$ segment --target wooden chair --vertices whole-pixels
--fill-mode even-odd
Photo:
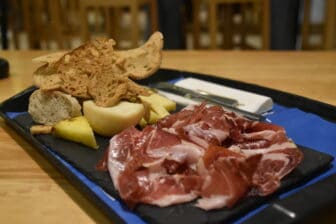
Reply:
[[[322,47],[322,43],[313,45],[310,43],[310,39],[311,35],[315,34],[321,34],[322,32],[322,24],[311,24],[311,0],[304,0],[303,13],[303,18],[301,30],[302,48],[304,50],[321,49]]]
[[[131,25],[132,23],[130,38],[132,43],[131,47],[137,47],[140,39],[140,35],[139,16],[139,12],[141,8],[146,5],[149,6],[151,27],[152,33],[158,29],[158,21],[156,0],[80,0],[80,10],[82,21],[81,34],[83,42],[90,38],[90,33],[87,13],[89,9],[98,8],[103,9],[104,13],[106,32],[112,34],[116,35],[119,27],[119,20],[120,16],[124,9],[130,10],[131,20]]]
[[[36,49],[44,48],[48,49],[52,48],[52,43],[54,42],[57,49],[71,48],[70,38],[75,37],[78,32],[79,28],[75,26],[69,21],[74,21],[74,17],[78,18],[79,17],[73,14],[79,11],[76,8],[77,0],[29,0],[31,1],[21,0],[23,24],[24,29],[28,37],[28,47]]]
[[[336,1],[334,0],[327,0],[326,15],[325,25],[324,32],[324,49],[328,49],[327,50],[336,48]]]
[[[218,44],[217,37],[219,25],[219,21],[218,17],[219,9],[222,8],[224,17],[222,26],[224,30],[223,35],[223,44],[225,48],[232,48],[232,34],[234,31],[232,24],[232,17],[233,13],[231,5],[235,4],[240,4],[242,11],[241,15],[243,20],[242,23],[243,25],[239,28],[242,39],[245,39],[247,27],[244,24],[244,13],[247,9],[247,4],[256,4],[260,5],[261,17],[261,21],[260,25],[261,29],[262,45],[262,49],[269,49],[269,38],[270,34],[269,27],[269,0],[194,0],[193,3],[194,10],[193,17],[193,28],[194,44],[194,48],[200,48],[200,33],[199,12],[201,3],[207,4],[208,10],[208,22],[210,41],[210,48],[214,49],[218,48]]]
[[[336,46],[336,1],[334,0],[326,0],[325,5],[324,21],[320,24],[311,24],[311,0],[304,0],[304,4],[303,17],[301,32],[302,40],[302,50],[326,49],[326,50],[335,48]],[[314,44],[310,43],[310,37],[315,34],[321,36],[321,42]]]
[[[10,39],[7,39],[8,43],[8,45],[13,45],[14,49],[20,49],[21,45],[19,39],[20,34],[26,32],[23,26],[23,20],[24,20],[23,16],[22,5],[21,0],[10,0],[12,1],[7,1],[7,5],[5,6],[9,7],[6,9],[7,13],[8,29],[11,33],[11,35],[12,35]]]

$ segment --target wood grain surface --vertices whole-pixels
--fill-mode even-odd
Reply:
[[[92,203],[26,141],[14,131],[0,118],[0,223],[110,223],[111,221]],[[269,87],[312,98],[329,104],[336,105],[336,52],[261,52],[217,51],[166,51],[163,55],[162,67],[190,71],[239,80]],[[0,79],[0,102],[20,92],[33,84],[32,73],[39,66],[31,62],[31,58],[52,52],[40,51],[0,51],[0,57],[8,60],[10,64],[10,78]]]

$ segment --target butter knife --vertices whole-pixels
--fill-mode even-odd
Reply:
[[[224,104],[230,106],[235,107],[238,105],[238,101],[235,99],[220,96],[207,93],[203,92],[205,91],[199,92],[188,89],[172,84],[168,82],[159,82],[154,84],[153,83],[153,87],[161,90],[165,90],[187,98],[196,98],[219,104]]]
[[[250,119],[254,120],[258,120],[261,121],[266,119],[261,115],[242,110],[238,108],[237,109],[238,101],[235,99],[229,98],[211,94],[207,93],[208,94],[203,94],[192,90],[177,86],[168,82],[157,82],[159,83],[154,83],[150,86],[153,88],[169,92],[188,98],[195,98],[200,99],[207,102],[220,105],[232,111],[240,114]]]

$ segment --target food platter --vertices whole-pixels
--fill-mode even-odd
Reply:
[[[207,212],[194,207],[193,203],[189,203],[163,208],[159,208],[154,206],[144,205],[137,206],[133,211],[129,211],[119,200],[118,195],[113,186],[108,173],[96,170],[95,166],[99,160],[103,157],[104,150],[108,144],[109,138],[105,138],[100,136],[96,136],[100,148],[96,151],[87,148],[78,144],[56,138],[50,135],[44,135],[32,136],[29,132],[29,128],[33,122],[30,116],[27,112],[28,99],[35,87],[31,87],[4,102],[0,108],[0,112],[2,116],[16,131],[22,135],[30,142],[58,168],[78,186],[83,192],[87,196],[103,210],[116,223],[128,222],[173,223],[216,223],[228,221],[233,221],[259,206],[276,198],[282,193],[301,185],[317,176],[330,168],[333,157],[323,152],[300,146],[304,154],[304,161],[290,175],[283,179],[280,189],[274,194],[268,197],[253,197],[242,200],[234,207],[230,209],[223,209]],[[306,112],[316,114],[325,119],[335,122],[336,108],[322,103],[301,97],[251,84],[192,73],[180,71],[160,69],[156,74],[147,79],[141,81],[141,84],[149,86],[155,82],[176,80],[187,77],[193,77],[248,91],[254,92],[272,97],[275,103],[282,107],[294,107]]]

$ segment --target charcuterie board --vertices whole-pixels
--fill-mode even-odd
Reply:
[[[290,127],[289,135],[298,136],[299,144],[304,154],[304,160],[292,173],[283,179],[280,189],[274,194],[267,197],[252,197],[242,200],[235,207],[209,211],[204,211],[194,207],[192,202],[163,208],[147,205],[140,205],[131,211],[123,204],[114,188],[108,173],[96,170],[95,166],[103,156],[105,148],[108,146],[109,138],[102,137],[97,135],[96,138],[100,147],[96,152],[84,146],[48,135],[32,136],[29,132],[29,127],[34,123],[27,111],[29,96],[36,87],[31,87],[14,96],[1,104],[0,111],[2,116],[13,128],[30,142],[58,168],[67,176],[95,203],[116,223],[212,223],[233,222],[262,205],[276,199],[282,194],[301,186],[311,180],[335,171],[332,160],[334,155],[329,155],[332,150],[324,147],[317,148],[308,141],[304,142],[305,136],[300,134],[302,130]],[[274,111],[267,117],[273,122],[286,127],[286,122],[283,123],[285,113],[291,113],[296,110],[311,114],[316,117],[316,122],[326,122],[333,127],[336,120],[336,108],[332,106],[298,96],[242,82],[198,74],[180,71],[160,69],[156,74],[147,79],[141,81],[141,84],[146,85],[161,81],[168,81],[192,77],[240,89],[265,95],[271,97],[275,103]],[[308,132],[305,139],[309,138]]]

